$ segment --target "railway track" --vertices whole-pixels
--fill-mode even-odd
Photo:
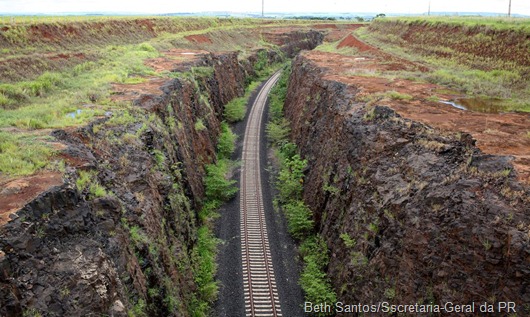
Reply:
[[[278,71],[267,81],[259,93],[251,109],[246,127],[243,145],[242,156],[240,200],[240,219],[242,260],[245,304],[246,316],[282,316],[279,297],[276,284],[274,271],[267,233],[261,184],[260,165],[260,131],[263,114],[268,94],[280,75]]]

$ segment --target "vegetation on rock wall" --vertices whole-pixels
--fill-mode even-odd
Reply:
[[[301,158],[296,145],[288,141],[289,132],[288,123],[283,116],[283,105],[285,100],[290,72],[290,67],[286,67],[276,85],[272,88],[269,101],[270,121],[267,125],[267,135],[273,146],[276,156],[279,160],[279,170],[275,184],[278,191],[278,195],[275,200],[275,205],[281,208],[287,220],[289,233],[300,243],[299,251],[304,263],[300,278],[300,284],[305,294],[305,300],[314,303],[332,303],[336,301],[336,295],[325,272],[329,261],[329,251],[325,242],[315,230],[312,210],[302,201],[302,194],[304,178],[304,170],[307,165],[307,161]],[[319,316],[328,315],[320,312]]]

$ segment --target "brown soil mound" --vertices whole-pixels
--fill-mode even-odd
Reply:
[[[356,48],[361,52],[374,50],[374,48],[360,41],[352,35],[350,34],[340,42],[337,48],[347,47],[351,47]]]
[[[336,29],[338,28],[337,25],[333,24],[317,24],[313,25],[313,28],[318,29]]]
[[[213,43],[211,39],[204,35],[188,35],[190,36],[185,36],[186,39],[191,42],[198,43]]]

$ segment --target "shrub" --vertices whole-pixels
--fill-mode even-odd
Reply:
[[[290,133],[290,127],[289,123],[286,119],[282,118],[282,119],[275,121],[269,122],[266,127],[266,131],[268,139],[272,144],[279,146],[287,142],[286,140]]]
[[[300,247],[300,252],[304,260],[305,265],[300,278],[300,283],[305,293],[305,300],[315,303],[331,303],[336,302],[336,295],[332,288],[331,284],[324,271],[325,266],[329,263],[329,258],[327,245],[321,237],[314,236],[307,239]],[[327,316],[324,313],[318,316]]]
[[[76,186],[77,188],[80,192],[87,188],[91,182],[93,177],[94,177],[94,174],[90,172],[84,171],[80,170],[82,171],[79,171],[79,176],[77,180],[76,181]]]
[[[197,235],[198,234],[197,246],[194,250],[196,259],[196,265],[194,269],[194,278],[199,288],[199,291],[203,300],[210,302],[214,301],[217,295],[218,290],[218,286],[214,278],[217,267],[215,259],[216,249],[218,241],[207,226],[203,226],[198,229]]]
[[[41,96],[50,91],[56,86],[60,85],[62,82],[62,75],[55,73],[46,72],[40,76],[35,80],[27,83],[26,86],[31,92],[32,95],[37,96]]]
[[[288,83],[291,67],[289,64],[283,71],[281,76],[276,84],[271,90],[269,98],[269,110],[271,121],[276,121],[280,120],[283,116],[283,108],[285,100],[287,93]]]
[[[0,91],[0,107],[5,109],[6,108],[11,104],[11,100]]]
[[[240,121],[245,118],[246,110],[246,106],[248,98],[242,97],[238,98],[236,98],[232,100],[227,104],[225,105],[224,114],[223,112],[224,117],[227,121],[231,123],[235,122]]]
[[[221,122],[221,133],[219,137],[219,142],[217,146],[218,157],[222,159],[224,158],[228,159],[234,150],[235,146],[236,135],[232,131],[226,122]]]
[[[229,161],[225,159],[219,159],[216,165],[212,164],[206,166],[206,171],[207,173],[205,181],[206,189],[206,195],[208,199],[215,200],[226,201],[233,197],[237,193],[238,189],[235,185],[236,182],[234,180],[230,180],[226,178],[229,168]]]
[[[151,44],[147,43],[142,43],[139,45],[139,49],[143,51],[152,52],[157,52],[156,48],[154,48]]]
[[[395,100],[410,100],[414,98],[411,95],[403,93],[400,93],[396,91],[389,91],[385,93],[385,96]]]
[[[311,210],[307,207],[303,201],[298,200],[296,201],[292,201],[288,203],[284,206],[284,210],[288,221],[288,228],[290,233],[293,237],[297,239],[301,239],[308,235],[312,232],[314,223],[312,218],[312,214]]]
[[[299,199],[301,198],[303,178],[303,169],[305,169],[307,162],[306,160],[302,160],[298,154],[296,154],[290,159],[286,159],[278,177],[278,180],[276,184],[279,191],[280,200],[283,202],[287,202],[291,200]]]

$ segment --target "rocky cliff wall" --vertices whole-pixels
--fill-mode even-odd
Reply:
[[[0,245],[4,254],[0,254],[0,315],[5,316],[127,316],[187,316],[199,303],[195,275],[197,254],[193,250],[197,241],[198,214],[204,194],[205,165],[215,161],[215,152],[224,103],[243,94],[246,78],[253,75],[253,67],[258,59],[254,53],[248,60],[238,61],[237,53],[204,54],[196,66],[211,67],[214,71],[168,80],[162,85],[160,94],[139,96],[130,107],[105,116],[82,128],[53,131],[53,135],[63,148],[61,154],[67,163],[64,172],[64,184],[50,189],[12,216],[14,218],[0,230]],[[322,37],[308,31],[308,37],[300,39],[299,46],[311,48],[319,44]],[[268,51],[269,62],[282,58],[277,51]],[[287,45],[295,48],[296,41]]]
[[[402,304],[451,302],[456,303],[515,301],[523,315],[528,313],[530,272],[528,258],[530,254],[530,211],[529,189],[516,182],[510,158],[482,154],[469,134],[442,133],[422,124],[401,117],[385,105],[369,105],[354,100],[359,90],[354,86],[326,78],[327,70],[319,67],[303,54],[294,59],[285,106],[285,115],[291,122],[293,139],[308,162],[304,184],[304,201],[313,209],[317,230],[326,238],[331,254],[328,272],[340,300],[345,303],[375,303],[383,300]]]

